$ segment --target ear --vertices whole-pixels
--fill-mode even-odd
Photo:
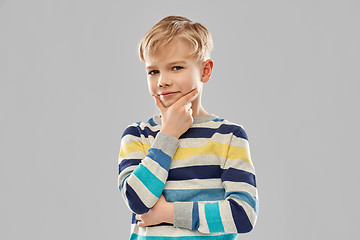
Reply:
[[[204,62],[203,61],[202,67],[202,71],[201,82],[205,83],[208,82],[211,76],[213,68],[214,63],[213,62],[211,59],[209,59]]]

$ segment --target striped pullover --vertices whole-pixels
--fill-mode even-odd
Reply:
[[[178,139],[161,132],[161,115],[155,115],[146,122],[137,122],[127,127],[122,136],[120,145],[118,185],[125,202],[132,212],[131,234],[130,239],[153,240],[205,240],[209,239],[224,240],[236,239],[238,233],[245,233],[252,230],[256,222],[258,209],[258,196],[256,184],[254,167],[251,160],[248,139],[242,126],[217,117],[212,114],[202,117],[195,117],[192,126]],[[166,200],[174,203],[174,224],[164,224],[142,228],[136,226],[135,214],[144,214],[155,205],[162,193]]]

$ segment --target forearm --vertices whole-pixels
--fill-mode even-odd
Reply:
[[[158,200],[164,188],[171,162],[178,145],[178,140],[164,133],[158,133],[156,136],[152,145],[149,149],[146,155],[141,151],[145,151],[144,146],[141,150],[138,146],[134,146],[134,142],[130,142],[124,143],[120,151],[119,160],[120,164],[119,168],[120,172],[119,177],[119,187],[125,200],[132,211],[139,214],[147,212]],[[143,154],[143,157],[139,159],[140,154]]]
[[[174,226],[204,233],[245,233],[252,230],[257,218],[257,203],[256,198],[248,203],[235,198],[228,198],[227,200],[206,202],[207,201],[195,202],[178,202],[174,204]]]

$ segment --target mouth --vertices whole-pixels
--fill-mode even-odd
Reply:
[[[180,93],[178,92],[163,92],[159,94],[159,95],[163,97],[167,97],[177,94],[175,93]]]

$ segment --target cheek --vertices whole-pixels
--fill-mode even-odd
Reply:
[[[154,85],[155,84],[152,84],[149,80],[148,82],[148,87],[150,94],[152,94],[156,93],[156,89]]]
[[[188,74],[183,78],[182,85],[184,90],[190,91],[198,86],[198,82],[200,82],[200,79],[199,79],[195,76],[192,74]]]

